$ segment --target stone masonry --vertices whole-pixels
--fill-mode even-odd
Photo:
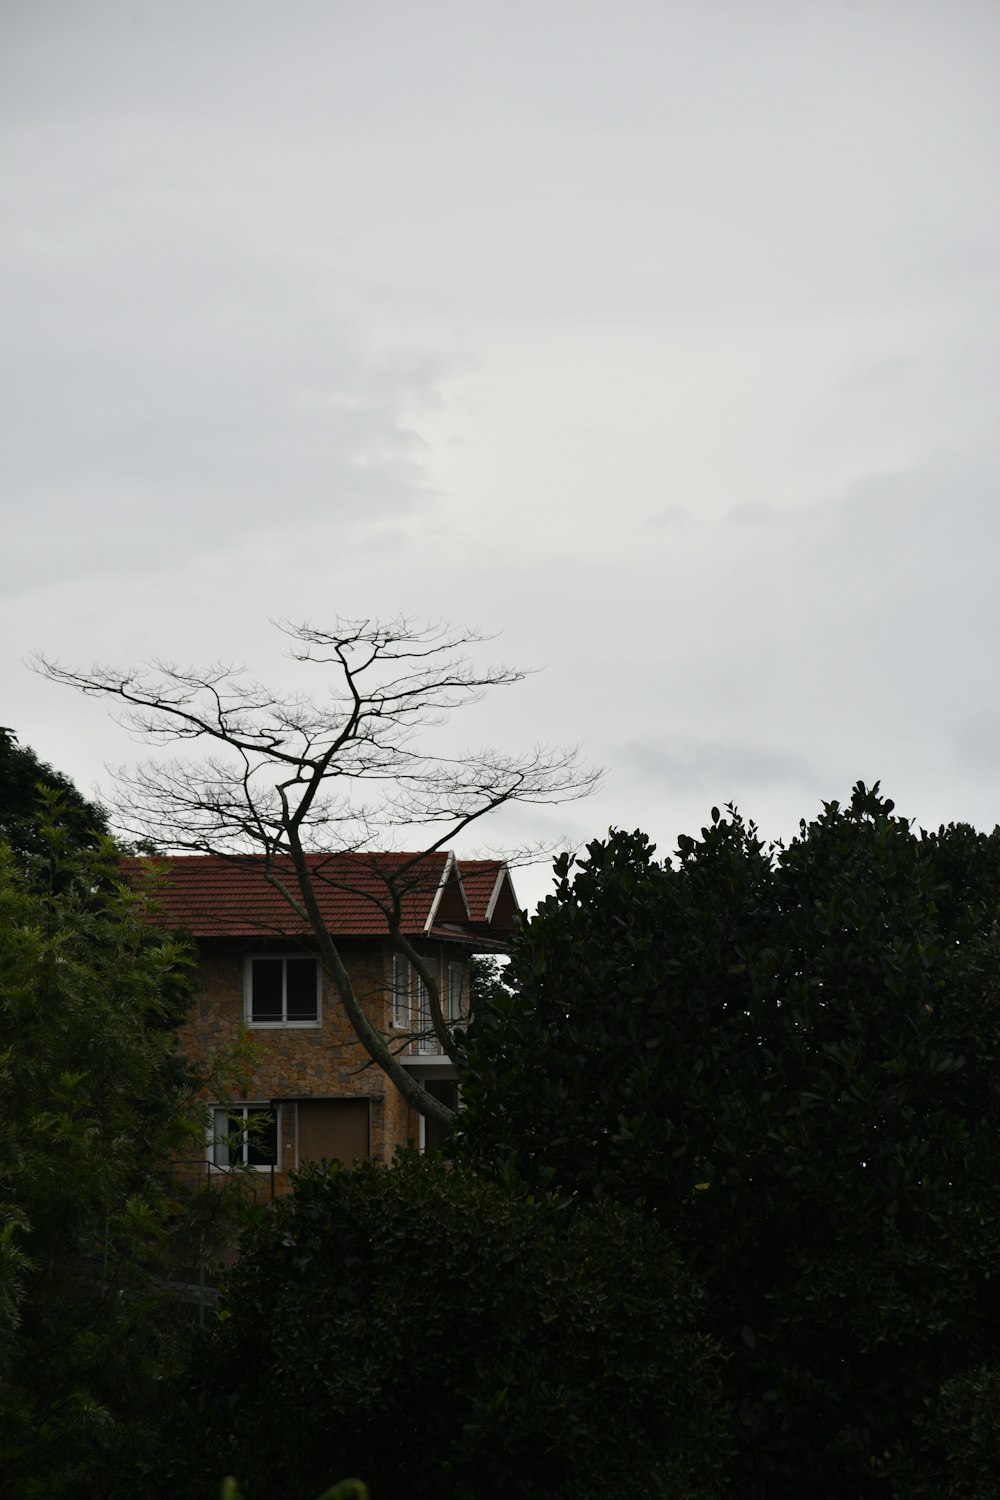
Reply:
[[[419,1118],[379,1068],[371,1063],[349,1024],[334,984],[323,976],[319,1025],[247,1027],[256,1057],[244,1082],[230,1081],[225,1091],[225,1104],[282,1102],[277,1113],[280,1131],[280,1169],[273,1172],[274,1193],[288,1192],[290,1169],[296,1165],[295,1100],[332,1098],[370,1101],[370,1152],[376,1162],[389,1162],[396,1148],[419,1142]],[[214,1062],[236,1047],[246,1019],[245,984],[246,960],[251,957],[301,953],[292,942],[263,944],[258,940],[202,940],[198,984],[187,1022],[180,1031],[180,1046],[201,1073],[211,1072]],[[391,1031],[391,954],[387,943],[358,942],[342,944],[342,954],[360,1000],[381,1031]],[[423,951],[440,965],[443,945],[423,945]],[[259,1191],[269,1193],[271,1172],[263,1172]],[[204,1162],[191,1162],[192,1171],[210,1171],[207,1153]],[[219,1102],[204,1091],[206,1105]],[[449,944],[451,961],[460,956]]]

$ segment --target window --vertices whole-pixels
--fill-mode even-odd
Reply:
[[[254,1026],[303,1026],[318,1025],[320,997],[319,968],[314,959],[299,956],[287,957],[251,957],[246,964],[246,1014],[248,1022]]]
[[[440,1045],[434,1033],[431,1011],[430,990],[423,978],[418,976],[419,1037],[417,1050],[421,1053],[436,1053],[440,1051]],[[433,975],[437,966],[435,958],[422,954],[423,963]]]
[[[410,964],[403,955],[395,954],[393,958],[393,976],[392,980],[393,992],[392,1025],[397,1028],[409,1030],[411,1019],[410,991],[411,985]]]
[[[462,1004],[464,981],[464,964],[457,962],[448,962],[448,1019],[454,1022],[461,1019],[463,1012]]]
[[[457,1110],[460,1104],[458,1082],[453,1080],[424,1079],[423,1085],[431,1095],[452,1110]],[[441,1149],[450,1132],[450,1126],[441,1125],[437,1121],[422,1116],[421,1149]]]
[[[216,1106],[211,1109],[211,1130],[209,1148],[209,1161],[215,1168],[224,1169],[242,1165],[265,1169],[280,1166],[279,1151],[278,1116],[281,1108],[273,1109],[266,1102],[241,1105]]]

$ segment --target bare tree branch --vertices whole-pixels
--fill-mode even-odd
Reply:
[[[424,737],[493,688],[515,685],[528,674],[508,666],[478,666],[471,654],[484,640],[477,632],[399,618],[392,620],[337,620],[331,629],[279,621],[293,663],[323,675],[323,695],[271,690],[235,666],[216,661],[203,671],[159,661],[127,672],[103,665],[81,672],[39,656],[34,668],[51,680],[112,701],[114,717],[129,733],[154,747],[203,743],[207,753],[199,763],[177,758],[147,761],[118,773],[117,825],[127,837],[151,841],[158,849],[264,859],[266,878],[311,929],[322,966],[333,981],[360,1044],[411,1104],[428,1117],[446,1122],[451,1112],[418,1083],[398,1061],[396,1040],[382,1035],[368,1017],[321,912],[316,892],[332,875],[306,856],[395,849],[404,835],[420,844],[417,854],[386,867],[381,895],[374,898],[386,921],[391,943],[421,977],[429,1003],[431,1030],[452,1061],[460,1065],[434,973],[403,930],[403,901],[421,875],[420,856],[446,848],[479,821],[509,804],[548,805],[587,796],[601,773],[581,764],[577,751],[538,746],[515,756],[492,749],[444,755],[426,746]]]

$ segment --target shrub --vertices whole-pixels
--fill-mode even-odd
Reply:
[[[204,1462],[225,1462],[254,1500],[294,1500],[321,1489],[332,1471],[364,1473],[374,1500],[504,1497],[680,1496],[703,1500],[720,1493],[715,1474],[724,1443],[719,1415],[719,1358],[715,1346],[695,1330],[698,1297],[661,1231],[626,1210],[607,1204],[576,1213],[550,1200],[533,1200],[432,1159],[404,1157],[392,1168],[308,1168],[298,1176],[295,1193],[248,1231],[229,1283],[224,1308],[199,1361],[197,1427],[206,1441]]]

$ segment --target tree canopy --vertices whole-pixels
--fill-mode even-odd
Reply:
[[[0,845],[0,1297],[0,1494],[22,1496],[87,1492],[114,1468],[114,1456],[156,1412],[158,1374],[171,1344],[173,1298],[160,1295],[149,1273],[170,1263],[167,1241],[178,1210],[170,1154],[199,1130],[193,1087],[176,1047],[176,1028],[187,1006],[189,955],[184,947],[142,921],[143,899],[118,885],[114,848],[66,850],[63,826],[42,819],[33,833],[55,877],[46,890],[37,888],[6,845]]]
[[[57,809],[57,820],[68,838],[79,847],[95,848],[108,831],[105,811],[84,798],[69,779],[39,759],[33,750],[19,744],[16,732],[0,725],[0,839],[4,839],[22,866],[48,858],[52,846],[42,831],[41,823],[52,820],[53,804]]]
[[[831,803],[788,844],[768,847],[733,809],[680,843],[676,861],[657,861],[645,835],[620,833],[589,845],[585,859],[556,861],[557,888],[523,929],[510,966],[513,992],[495,997],[471,1023],[460,1147],[486,1170],[499,1154],[528,1184],[552,1184],[584,1201],[611,1198],[636,1206],[666,1229],[705,1291],[708,1323],[728,1354],[728,1381],[741,1439],[741,1496],[916,1495],[911,1463],[922,1424],[948,1381],[966,1381],[1000,1355],[1000,933],[1000,838],[957,825],[921,835],[874,789],[858,784],[848,806]]]

